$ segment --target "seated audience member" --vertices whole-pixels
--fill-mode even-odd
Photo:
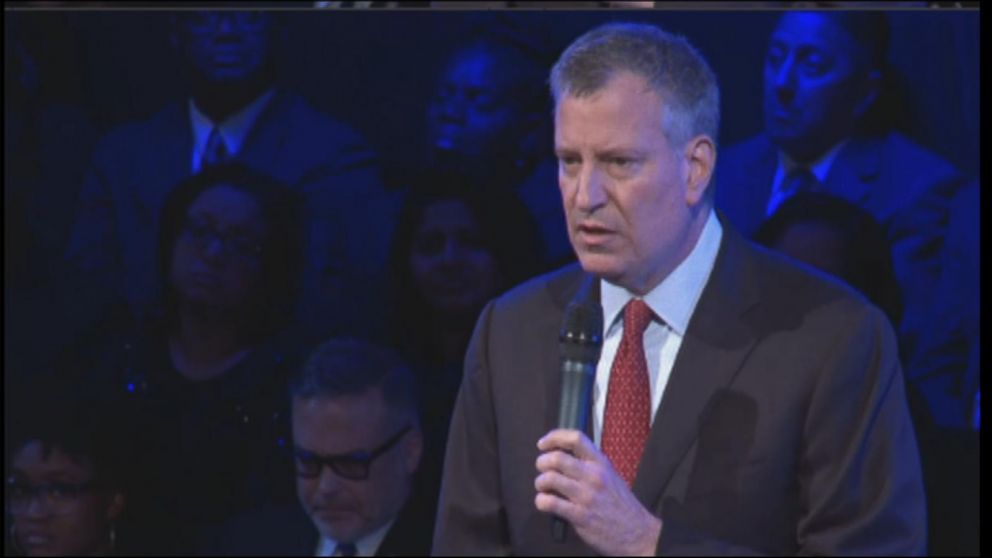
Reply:
[[[893,269],[891,250],[883,228],[870,214],[841,198],[821,193],[808,192],[798,194],[783,203],[770,218],[760,225],[753,237],[757,242],[837,277],[858,290],[888,316],[894,327],[898,327],[901,320],[903,303]]]
[[[254,510],[227,523],[208,544],[211,552],[234,555],[307,556],[375,556],[428,555],[435,509],[421,504],[433,503],[437,498],[417,493],[412,482],[423,452],[423,438],[418,417],[415,382],[410,370],[392,351],[363,341],[342,338],[327,341],[316,349],[291,387],[293,452],[295,456],[298,504]]]
[[[549,269],[574,260],[567,234],[557,186],[557,163],[551,155],[547,117],[549,104],[543,81],[550,62],[544,48],[523,31],[506,25],[497,25],[457,50],[447,61],[428,109],[428,162],[433,168],[450,169],[466,174],[476,182],[487,182],[516,192],[529,210],[540,229],[545,261]]]
[[[417,179],[399,219],[392,249],[391,275],[393,282],[393,343],[401,349],[413,366],[425,394],[425,429],[431,446],[437,444],[437,453],[428,452],[428,461],[439,468],[450,416],[461,379],[465,351],[480,312],[485,304],[511,287],[537,274],[539,270],[538,233],[525,207],[510,191],[481,188],[469,178],[457,173],[439,171],[426,173]]]
[[[59,556],[130,555],[137,549],[129,543],[127,527],[123,523],[128,515],[131,484],[128,480],[126,455],[127,443],[113,417],[98,405],[87,405],[64,394],[51,395],[52,386],[46,386],[46,390],[20,391],[18,400],[9,402],[5,432],[6,484],[4,489],[8,532],[5,555],[42,556]]]
[[[283,395],[289,372],[296,367],[299,335],[288,331],[288,321],[298,288],[302,254],[298,199],[286,187],[241,165],[230,163],[209,168],[178,185],[166,200],[160,221],[159,264],[166,290],[163,316],[136,324],[107,325],[114,334],[102,339],[98,332],[65,362],[84,372],[84,387],[120,396],[143,432],[143,466],[155,474],[156,504],[177,553],[189,548],[204,526],[220,522],[242,510],[273,500],[292,498],[292,488],[288,480],[291,464],[278,447],[288,439],[288,406]]]
[[[207,166],[232,158],[273,177],[305,197],[306,263],[298,316],[323,335],[342,326],[361,330],[366,310],[377,302],[375,283],[387,261],[391,204],[381,186],[373,155],[357,132],[313,108],[301,97],[277,83],[278,47],[286,32],[279,13],[251,11],[186,11],[174,16],[171,36],[188,94],[145,120],[126,124],[101,139],[82,190],[67,255],[77,272],[66,287],[70,315],[81,315],[83,320],[99,316],[113,296],[124,296],[132,313],[140,319],[151,313],[163,286],[155,273],[155,234],[163,202],[177,183]]]
[[[843,199],[820,193],[800,193],[787,200],[757,230],[755,238],[758,242],[838,277],[857,289],[887,314],[894,326],[898,326],[902,312],[902,303],[892,264],[891,252],[882,227],[869,214]],[[939,390],[908,384],[906,389],[910,412],[916,429],[927,496],[929,551],[935,555],[977,554],[978,504],[971,483],[978,478],[977,437],[970,437],[965,429],[955,431],[933,414],[932,409],[951,408],[958,412],[970,407],[969,396],[956,396],[954,404],[935,405],[927,399],[943,392],[948,400],[955,394],[950,387]],[[955,239],[954,247],[964,251],[969,249],[968,240],[960,237],[977,232],[977,199],[965,195],[955,203],[957,220],[950,224],[949,239]],[[943,273],[945,279],[944,288],[967,288],[968,278],[977,277],[977,266],[969,272],[968,265],[975,265],[974,255],[956,254],[963,261],[946,261]],[[977,320],[977,309],[955,308],[962,315],[955,319],[948,315],[935,335],[940,338],[957,338],[953,327],[967,327],[969,313]],[[961,354],[962,362],[941,364],[965,368],[967,351],[947,351],[946,354]],[[968,373],[958,370],[952,375],[967,382]],[[962,390],[973,395],[977,389],[976,385]],[[944,374],[936,377],[947,381],[952,374]],[[977,280],[971,287],[977,295]],[[961,203],[976,204],[966,208]]]
[[[871,213],[882,225],[891,244],[894,267],[905,302],[905,311],[898,335],[907,378],[914,383],[931,360],[944,357],[924,351],[936,320],[928,301],[937,296],[946,304],[961,293],[933,291],[940,273],[942,249],[945,243],[949,201],[963,182],[963,176],[951,164],[880,122],[878,116],[885,103],[877,101],[885,75],[888,25],[882,12],[847,11],[785,12],[772,35],[764,63],[764,92],[765,132],[729,149],[719,158],[717,204],[732,223],[748,235],[786,199],[800,191],[817,190],[841,197]]]

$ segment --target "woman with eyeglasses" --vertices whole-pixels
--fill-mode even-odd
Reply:
[[[91,382],[115,393],[144,431],[142,467],[154,492],[148,512],[161,517],[157,532],[147,535],[173,545],[161,550],[183,552],[196,547],[202,531],[248,508],[292,497],[292,464],[282,449],[288,438],[288,403],[284,394],[287,378],[303,348],[289,331],[302,263],[303,238],[299,202],[288,188],[236,162],[211,166],[177,186],[167,197],[160,219],[158,257],[164,304],[162,314],[141,321],[98,345],[108,349],[87,352],[93,357],[78,358]]]
[[[112,417],[97,406],[85,405],[65,396],[55,398],[47,393],[11,402],[16,409],[7,413],[5,508],[7,520],[6,555],[43,556],[90,556],[134,553],[135,547],[128,545],[127,526],[122,526],[128,506],[130,487],[125,468],[124,443]]]

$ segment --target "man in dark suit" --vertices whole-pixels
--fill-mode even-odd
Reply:
[[[135,317],[144,318],[153,308],[160,290],[154,256],[159,213],[167,193],[184,178],[219,160],[235,158],[282,181],[303,194],[306,200],[308,240],[307,259],[299,316],[323,336],[336,325],[348,324],[363,334],[376,326],[361,319],[375,314],[379,271],[385,265],[393,204],[381,186],[372,154],[356,131],[313,109],[302,97],[276,86],[274,46],[282,29],[276,14],[244,11],[185,12],[175,17],[173,39],[188,81],[189,97],[169,105],[147,120],[126,124],[101,140],[82,193],[68,253],[71,264],[105,296],[123,295]],[[98,307],[106,298],[87,295],[86,302]]]
[[[836,195],[870,212],[884,227],[893,252],[893,261],[906,311],[898,327],[900,347],[908,378],[914,381],[928,369],[934,359],[946,360],[947,355],[935,354],[930,340],[937,318],[928,305],[935,297],[943,305],[954,305],[955,293],[943,293],[936,289],[949,217],[949,202],[965,180],[950,163],[894,131],[881,116],[883,107],[877,100],[882,89],[889,31],[884,13],[824,11],[785,13],[771,37],[764,67],[765,132],[728,150],[721,156],[717,171],[717,205],[747,237],[786,199],[800,190],[815,190]]]
[[[904,393],[893,331],[882,313],[848,288],[751,245],[714,212],[711,183],[719,114],[717,79],[689,42],[648,25],[612,24],[592,30],[570,45],[552,71],[559,179],[571,240],[581,264],[531,281],[489,304],[480,318],[466,360],[466,372],[451,425],[433,551],[440,554],[601,554],[610,555],[771,553],[776,554],[923,554],[926,526],[918,453]],[[560,387],[558,335],[565,306],[585,281],[598,295],[604,314],[603,348],[592,391],[591,421],[584,432],[556,428]],[[552,536],[552,513],[570,524],[561,543]]]
[[[429,554],[434,515],[434,498],[415,484],[414,475],[421,461],[423,445],[413,373],[393,352],[363,341],[351,339],[332,339],[318,346],[292,385],[292,428],[297,490],[300,505],[263,509],[235,518],[209,537],[203,550],[204,554],[290,556],[416,556]]]

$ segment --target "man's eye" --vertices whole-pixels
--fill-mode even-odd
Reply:
[[[785,54],[783,50],[780,47],[774,46],[769,49],[766,58],[766,62],[770,67],[774,68],[778,68],[781,64],[784,58]]]

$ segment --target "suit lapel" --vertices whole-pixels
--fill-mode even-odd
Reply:
[[[656,414],[634,486],[634,493],[648,509],[654,509],[674,472],[698,434],[700,419],[713,392],[730,382],[753,347],[756,339],[751,329],[742,319],[742,314],[757,303],[757,284],[749,280],[746,241],[728,225],[726,219],[721,215],[724,232],[720,250],[711,277],[700,298],[679,351],[659,408]]]
[[[290,105],[293,100],[287,93],[277,90],[250,129],[238,158],[258,169],[281,180],[288,180],[286,165],[278,163],[286,159],[283,153],[287,140],[288,129],[291,124],[287,119]]]
[[[146,156],[129,161],[121,161],[121,165],[134,165],[128,170],[132,189],[137,205],[139,218],[142,222],[156,224],[159,218],[159,213],[169,193],[178,183],[191,175],[192,147],[192,131],[186,102],[171,104],[154,116],[150,126],[145,129],[146,136],[138,138],[145,145],[140,152]]]
[[[868,138],[852,138],[839,152],[827,175],[825,182],[825,189],[830,193],[841,197],[857,205],[862,205],[871,191],[871,186],[878,177],[881,169],[881,142]]]

